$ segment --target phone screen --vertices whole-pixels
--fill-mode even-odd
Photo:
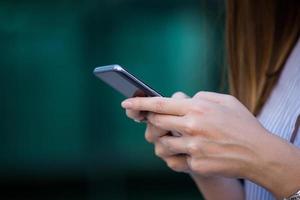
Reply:
[[[131,97],[145,97],[162,96],[157,92],[155,91],[144,83],[138,79],[121,67],[117,65],[113,65],[109,66],[99,67],[94,70],[94,74],[103,81],[118,91],[126,97],[130,98]]]

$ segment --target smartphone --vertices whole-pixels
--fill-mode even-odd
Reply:
[[[153,97],[157,96],[162,97],[162,95],[150,87],[120,66],[118,65],[110,65],[106,66],[97,67],[94,69],[94,73],[97,77],[128,98],[135,97]],[[171,132],[170,131],[171,135],[178,137],[183,135],[177,132]],[[145,116],[144,122],[148,121],[147,120]]]
[[[94,69],[94,73],[97,77],[110,86],[128,98],[135,97],[149,97],[162,96],[162,95],[144,83],[133,75],[127,71],[122,67],[118,65],[110,65],[106,66],[97,67]]]

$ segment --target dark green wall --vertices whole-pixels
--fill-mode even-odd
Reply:
[[[144,126],[134,123],[126,118],[120,104],[123,97],[94,77],[91,72],[95,66],[117,63],[122,65],[166,96],[170,96],[174,92],[180,90],[192,95],[200,90],[218,91],[220,87],[221,68],[223,64],[223,2],[215,0],[160,1],[129,0],[45,1],[11,1],[5,0],[0,2],[0,135],[0,170],[1,184],[14,191],[28,191],[30,197],[47,196],[51,199],[65,198],[92,199],[96,198],[113,199],[140,199],[141,194],[146,199],[158,199],[184,196],[190,199],[197,198],[198,194],[191,181],[186,175],[170,172],[162,162],[153,155],[153,147],[144,141]],[[36,187],[45,184],[40,193],[36,193]]]

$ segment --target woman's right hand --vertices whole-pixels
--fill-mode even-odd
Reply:
[[[164,146],[160,141],[162,137],[172,134],[170,131],[161,129],[148,122],[147,123],[147,127],[145,133],[145,137],[147,141],[154,144],[155,150],[155,154],[163,160],[165,161],[168,167],[177,172],[184,172],[190,174],[192,178],[201,192],[205,199],[225,199],[240,200],[244,199],[244,194],[243,189],[241,185],[238,180],[225,178],[221,177],[205,177],[192,171],[189,167],[187,161],[186,155],[180,154],[176,154],[170,151],[168,147]],[[127,116],[135,121],[141,121],[145,119],[145,113],[140,112],[126,109]],[[180,99],[185,98],[190,98],[182,92],[177,92],[171,97]],[[152,115],[149,112],[148,115]]]
[[[147,127],[145,133],[145,137],[147,141],[154,144],[155,150],[155,154],[163,160],[165,161],[169,168],[177,172],[184,172],[189,174],[195,182],[205,199],[225,199],[240,200],[244,199],[244,193],[242,185],[240,184],[238,180],[221,177],[207,177],[196,173],[191,170],[188,165],[186,155],[182,154],[178,154],[171,152],[169,148],[163,145],[160,141],[164,136],[172,134],[170,131],[161,129],[148,122],[147,123]],[[126,113],[128,117],[136,121],[141,121],[145,119],[145,113],[137,111],[129,110],[127,108]],[[172,98],[176,98],[180,99],[185,98],[190,98],[182,92],[178,92],[173,94]],[[149,112],[148,115],[152,115]]]
[[[145,133],[145,137],[148,142],[154,144],[155,152],[155,154],[163,160],[165,161],[168,166],[168,167],[177,172],[184,172],[189,173],[190,171],[187,162],[186,156],[181,154],[176,154],[172,152],[160,142],[160,138],[166,135],[168,135],[173,134],[166,130],[160,129],[148,122],[147,123],[147,127]],[[145,118],[144,114],[136,111],[130,110],[126,110],[126,112],[127,116],[135,121],[141,121]],[[177,92],[172,95],[172,98],[182,99],[183,98],[189,98],[187,95],[181,92]],[[151,113],[146,114],[151,116]]]

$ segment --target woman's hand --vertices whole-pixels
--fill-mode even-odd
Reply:
[[[169,168],[170,168],[175,171],[180,172],[189,172],[189,170],[186,157],[185,155],[176,155],[176,153],[169,151],[169,150],[166,146],[161,143],[161,138],[164,136],[169,135],[173,135],[169,130],[165,130],[157,127],[150,122],[148,121],[147,123],[147,127],[145,133],[145,137],[148,142],[154,144],[155,152],[155,154],[163,160],[165,161]],[[150,119],[152,114],[154,113],[148,113],[142,112],[138,110],[128,109],[126,109],[126,112],[127,116],[137,122],[142,121],[146,118],[150,117]],[[181,92],[177,92],[172,95],[172,98],[177,99],[185,99],[189,97],[185,94]]]
[[[209,176],[214,175],[219,175],[231,177],[243,177],[244,167],[248,167],[257,156],[252,143],[256,143],[257,139],[261,136],[261,132],[265,131],[252,114],[232,96],[206,92],[200,92],[190,99],[173,99],[157,97],[151,98],[135,98],[124,101],[122,104],[123,108],[141,111],[148,111],[152,113],[146,118],[151,124],[160,129],[173,131],[177,131],[183,134],[183,137],[167,137],[161,138],[160,142],[168,147],[169,151],[179,154],[189,154],[188,163],[189,167],[196,173]]]
[[[163,137],[159,140],[164,146],[168,147],[168,151],[174,154],[188,154],[187,160],[188,168],[194,172],[203,176],[211,176],[240,177],[249,179],[265,187],[278,196],[283,196],[299,187],[299,170],[295,169],[293,176],[288,176],[281,170],[292,170],[286,167],[286,162],[295,162],[294,156],[299,156],[299,151],[297,152],[294,147],[281,139],[268,133],[251,113],[236,99],[232,96],[207,92],[200,92],[190,99],[174,99],[157,97],[151,98],[135,98],[124,101],[122,104],[123,108],[139,111],[147,111],[153,113],[147,117],[149,122],[159,129],[181,132],[183,137]]]

